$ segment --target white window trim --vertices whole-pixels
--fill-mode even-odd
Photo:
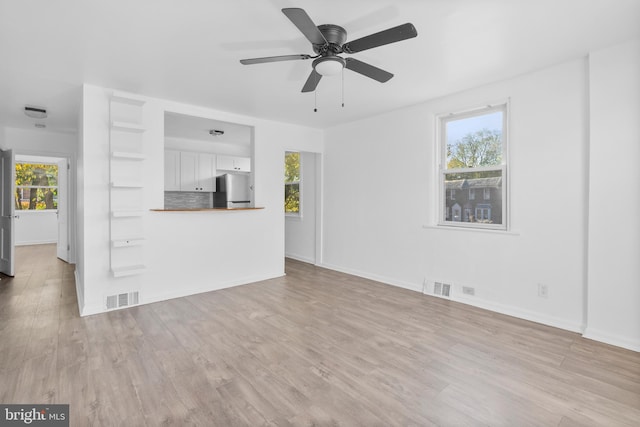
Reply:
[[[297,213],[293,212],[285,212],[285,219],[302,219],[303,215],[303,165],[302,152],[294,150],[286,150],[284,155],[291,153],[299,153],[299,180],[288,183],[284,183],[284,185],[298,184],[300,197],[299,202],[299,210]]]
[[[510,99],[508,98],[485,104],[480,107],[462,109],[456,112],[448,112],[435,115],[435,169],[437,176],[435,181],[438,187],[434,193],[437,198],[434,204],[436,211],[435,216],[435,228],[444,229],[449,228],[474,231],[480,230],[506,232],[510,231],[510,205],[511,201],[509,171],[508,164],[510,164],[509,150],[510,142],[509,123],[511,115],[510,110]],[[506,137],[503,146],[502,166],[473,168],[474,171],[502,169],[502,224],[467,223],[451,221],[446,221],[445,210],[447,193],[444,183],[445,173],[469,172],[469,169],[446,169],[446,151],[442,142],[446,135],[444,123],[452,119],[463,119],[498,110],[503,110],[503,133]]]

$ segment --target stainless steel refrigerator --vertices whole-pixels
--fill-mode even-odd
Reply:
[[[246,174],[226,174],[216,177],[216,192],[214,193],[214,207],[223,208],[236,208],[251,207],[252,202],[251,198],[250,175]]]

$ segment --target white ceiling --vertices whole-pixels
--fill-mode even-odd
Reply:
[[[32,127],[35,121],[22,114],[25,103],[48,108],[47,128],[54,130],[76,129],[81,84],[86,83],[233,112],[320,128],[324,128],[521,74],[585,55],[590,51],[640,36],[640,0],[304,0],[188,0],[0,0],[0,124]],[[313,113],[315,94],[299,92],[311,70],[311,60],[242,66],[239,59],[312,52],[309,42],[279,10],[284,7],[303,7],[316,24],[332,23],[345,27],[351,40],[410,21],[417,27],[418,38],[357,53],[354,57],[396,74],[384,85],[347,70],[344,75],[345,108],[341,107],[341,77],[323,78],[317,92],[318,113]]]
[[[217,143],[225,143],[248,147],[250,146],[252,139],[252,128],[248,126],[204,118],[184,115],[175,113],[165,113],[165,137]],[[211,130],[220,130],[224,132],[223,135],[213,136],[208,132]]]

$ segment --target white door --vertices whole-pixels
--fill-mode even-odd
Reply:
[[[57,163],[58,169],[58,198],[57,213],[58,229],[57,252],[57,257],[66,262],[69,262],[69,249],[68,226],[69,211],[68,200],[69,181],[68,176],[68,159],[63,159]]]
[[[14,177],[15,165],[15,159],[12,150],[1,151],[0,170],[1,179],[0,192],[0,213],[1,217],[0,226],[0,272],[10,276],[14,276],[14,193],[15,181]]]

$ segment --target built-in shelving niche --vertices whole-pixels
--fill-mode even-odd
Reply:
[[[110,104],[110,212],[110,266],[113,277],[123,277],[143,274],[146,270],[144,259],[144,229],[143,188],[143,164],[146,158],[144,151],[144,136],[146,129],[143,118],[144,98],[114,91]]]

